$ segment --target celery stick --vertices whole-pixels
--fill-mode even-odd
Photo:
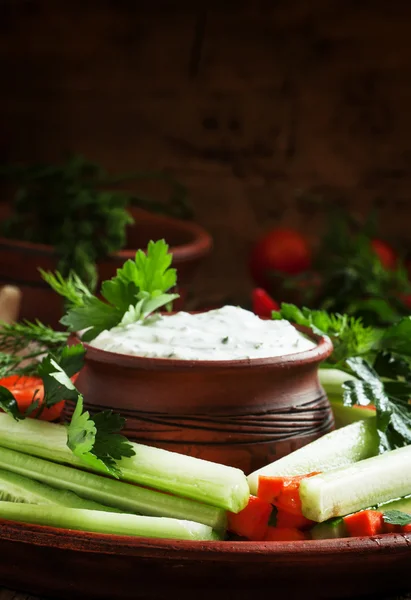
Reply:
[[[19,503],[40,504],[55,505],[72,508],[79,508],[109,512],[122,512],[118,509],[108,507],[93,501],[85,499],[80,497],[72,491],[57,489],[29,478],[6,470],[0,469],[0,501],[9,501]]]
[[[9,502],[0,502],[0,518],[8,520],[32,524],[39,524],[59,528],[109,534],[156,538],[200,541],[220,539],[218,535],[208,526],[190,521],[167,518],[142,516],[122,513],[114,513],[83,509],[65,508],[50,505],[46,506],[42,505],[21,504]]]
[[[248,476],[248,480],[251,493],[255,495],[258,489],[258,479],[260,475],[267,476],[290,476],[327,471],[363,460],[378,453],[378,438],[374,422],[359,421],[341,429],[329,433],[315,441],[276,461],[259,469]]]
[[[156,491],[143,488],[116,480],[83,471],[72,467],[56,464],[49,461],[0,447],[0,467],[19,474],[24,475],[58,489],[58,493],[62,494],[61,490],[70,490],[69,494],[74,492],[80,496],[126,512],[142,514],[150,516],[167,517],[195,521],[212,527],[217,530],[224,530],[226,525],[226,512],[221,509],[184,498],[173,496]],[[85,506],[78,505],[79,508],[94,508]]]
[[[359,462],[355,464],[325,473],[303,480],[300,485],[300,494],[303,515],[307,518],[317,522],[322,522],[333,517],[343,516],[397,498],[411,494],[411,446],[406,446]]]
[[[196,500],[237,513],[247,505],[249,497],[249,487],[244,473],[239,469],[208,461],[140,444],[134,443],[135,456],[122,459],[117,463],[122,472],[121,479]],[[58,462],[77,466],[87,470],[94,470],[75,456],[67,446],[67,435],[65,426],[32,419],[27,419],[18,422],[4,412],[0,417],[0,442],[2,446]]]

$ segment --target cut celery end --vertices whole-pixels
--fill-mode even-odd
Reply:
[[[310,532],[311,538],[315,540],[324,539],[334,539],[339,538],[348,537],[348,535],[345,524],[343,518],[335,518],[327,521],[323,523],[319,523],[312,528]]]
[[[334,416],[335,424],[336,428],[341,428],[358,421],[369,419],[375,419],[376,412],[365,407],[357,406],[350,407],[342,405],[342,402],[329,399]]]
[[[126,512],[161,517],[167,517],[198,522],[210,526],[214,529],[224,531],[226,526],[226,512],[221,509],[184,498],[173,496],[156,491],[143,488],[64,465],[56,464],[40,458],[24,454],[13,450],[0,447],[0,467],[21,475],[31,478],[58,489],[58,493],[62,494],[61,490],[69,490],[82,497]]]
[[[392,499],[406,496],[411,494],[411,446],[407,446],[359,462],[355,464],[305,479],[301,483],[299,488],[303,514],[306,518],[318,522],[322,522],[334,517],[342,516],[356,512],[371,506],[379,505]]]
[[[123,458],[117,463],[121,471],[120,479],[168,492],[237,513],[247,505],[250,492],[245,474],[239,469],[208,461],[140,444],[132,444],[136,454],[130,458]],[[67,434],[65,426],[32,419],[17,422],[11,417],[3,413],[0,417],[0,442],[2,446],[53,461],[77,466],[87,470],[92,470],[67,448]]]
[[[258,490],[258,476],[290,476],[301,475],[316,472],[322,472],[345,466],[370,457],[378,453],[378,438],[374,422],[360,421],[348,426],[331,432],[288,455],[250,474],[248,478],[251,494],[256,495]]]
[[[115,512],[120,512],[119,509],[108,507],[93,501],[85,499],[80,497],[72,491],[57,489],[24,476],[0,468],[0,502],[6,501],[20,503],[56,505],[64,507]]]
[[[0,502],[0,518],[24,523],[44,525],[58,528],[108,534],[155,538],[201,541],[220,539],[218,535],[208,526],[190,521],[166,518],[152,517],[120,513],[114,513],[72,508],[63,508],[56,506],[33,505],[4,502]]]

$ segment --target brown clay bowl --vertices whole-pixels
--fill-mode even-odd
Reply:
[[[411,535],[394,534],[374,537],[313,541],[281,542],[190,542],[134,538],[60,530],[48,527],[0,521],[0,585],[61,600],[90,598],[94,600],[161,600],[174,597],[184,600],[226,600],[231,597],[241,600],[262,597],[296,600],[308,599],[369,598],[375,600],[383,595],[390,596],[410,591],[409,568],[411,561]]]
[[[240,468],[248,473],[304,445],[331,430],[333,426],[333,418],[330,406],[318,379],[318,366],[332,351],[332,344],[328,338],[316,336],[307,329],[299,328],[317,342],[316,347],[310,350],[276,358],[223,361],[194,361],[146,358],[118,354],[94,348],[86,344],[85,366],[77,380],[77,386],[86,399],[85,406],[91,413],[110,408],[122,414],[127,419],[124,433],[129,439]],[[65,408],[68,417],[73,410],[73,403],[68,403]]]
[[[125,261],[134,258],[137,250],[146,248],[149,240],[165,239],[170,247],[170,251],[173,255],[173,265],[178,271],[179,291],[182,299],[179,308],[182,306],[186,288],[190,283],[201,262],[212,250],[212,237],[200,226],[191,222],[159,215],[136,209],[130,209],[131,213],[135,219],[135,224],[127,228],[127,244],[125,249],[109,256],[98,263],[98,273],[100,282],[112,277]],[[13,284],[22,289],[22,300],[19,319],[38,320],[57,328],[63,313],[63,301],[41,278],[38,268],[54,271],[57,267],[57,261],[53,248],[47,245],[27,242],[0,237],[0,285]],[[9,215],[10,209],[7,205],[0,205],[0,220]]]

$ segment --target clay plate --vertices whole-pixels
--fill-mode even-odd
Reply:
[[[79,598],[109,600],[162,600],[175,596],[182,600],[226,600],[231,597],[242,600],[269,595],[273,598],[301,599],[308,598],[323,599],[368,597],[375,599],[384,594],[389,595],[410,591],[409,572],[411,561],[411,535],[392,534],[370,538],[359,538],[298,542],[193,542],[145,539],[59,530],[54,528],[0,521],[0,585],[61,600]]]

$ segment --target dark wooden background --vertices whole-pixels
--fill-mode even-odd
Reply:
[[[58,159],[63,151],[80,152],[114,170],[164,168],[175,174],[189,189],[197,220],[213,233],[216,248],[196,280],[196,292],[210,297],[241,296],[251,288],[245,261],[252,243],[261,230],[278,223],[294,225],[315,237],[322,223],[323,205],[317,201],[340,202],[348,208],[366,213],[372,205],[380,207],[384,234],[406,245],[409,235],[411,158],[411,3],[407,0],[249,0],[199,1],[133,0],[0,0],[0,65],[2,77],[0,100],[0,160]]]

